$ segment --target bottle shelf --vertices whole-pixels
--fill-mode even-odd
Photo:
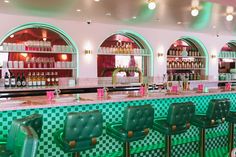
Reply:
[[[111,55],[124,56],[132,56],[130,55],[137,56],[150,56],[150,54],[146,54],[134,53],[123,53],[125,54],[121,53],[97,53],[97,55]]]
[[[205,59],[207,57],[203,56],[179,56],[167,55],[167,58],[195,58],[199,59],[200,58]]]
[[[0,53],[10,53],[8,52],[15,53],[35,53],[48,54],[48,53],[53,54],[77,54],[74,52],[62,52],[48,51],[23,51],[9,50],[1,50]]]
[[[4,69],[13,70],[74,70],[77,68],[0,68],[0,70]]]
[[[205,70],[205,68],[167,68],[167,70]]]

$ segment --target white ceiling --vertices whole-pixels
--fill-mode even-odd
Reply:
[[[200,13],[197,17],[192,17],[190,12],[192,0],[157,0],[157,7],[154,11],[148,10],[146,0],[100,0],[98,3],[93,0],[9,0],[11,3],[5,3],[4,0],[0,0],[0,13],[15,14],[56,18],[63,19],[67,19],[86,22],[84,21],[90,20],[94,23],[107,23],[129,25],[144,27],[176,29],[191,31],[195,31],[215,33],[226,34],[236,34],[236,14],[234,20],[230,22],[225,21],[225,16],[226,8],[229,4],[236,7],[236,0],[209,0],[213,2],[203,0],[199,3],[201,8]],[[78,9],[82,10],[79,12],[75,11]],[[136,19],[133,18],[135,15]]]

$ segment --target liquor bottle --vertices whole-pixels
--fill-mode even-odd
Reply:
[[[46,85],[49,86],[51,85],[51,81],[50,74],[51,73],[47,72],[46,77]]]
[[[7,71],[5,74],[4,80],[4,84],[5,88],[11,87],[10,86],[10,81]]]
[[[16,87],[16,81],[15,77],[13,73],[11,73],[10,79],[10,83],[11,87]]]
[[[22,87],[26,87],[27,84],[26,79],[24,75],[24,73],[22,73],[21,84]]]
[[[54,86],[55,84],[55,79],[54,72],[51,72],[51,85]]]
[[[41,86],[41,78],[39,72],[37,72],[36,82],[37,86]]]
[[[21,87],[21,80],[19,72],[17,76],[16,85],[17,87]]]
[[[35,73],[36,72],[33,72],[32,77],[32,84],[33,86],[37,86],[37,79]]]
[[[43,71],[41,74],[41,85],[44,86],[46,85],[46,79]]]
[[[33,86],[32,77],[31,72],[30,71],[28,74],[27,80],[28,84],[29,87]]]
[[[58,72],[55,72],[55,85],[58,86],[59,84],[59,79]]]

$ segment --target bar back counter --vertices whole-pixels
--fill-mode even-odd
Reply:
[[[0,107],[1,112],[0,113],[0,138],[6,138],[12,121],[17,118],[19,118],[36,113],[42,114],[44,118],[43,123],[42,135],[40,139],[37,157],[38,156],[43,157],[65,157],[70,155],[66,154],[57,147],[53,139],[53,134],[55,131],[63,128],[66,115],[69,112],[100,110],[103,116],[103,132],[102,136],[98,137],[98,143],[94,149],[82,152],[82,156],[98,156],[122,156],[122,143],[117,141],[106,134],[105,128],[108,123],[122,121],[123,110],[128,106],[136,106],[150,104],[154,109],[154,118],[167,117],[167,111],[171,103],[192,101],[196,106],[196,113],[205,113],[209,102],[211,99],[228,98],[231,102],[231,109],[236,109],[235,105],[236,99],[235,91],[225,92],[219,90],[215,90],[208,93],[197,93],[193,91],[183,92],[177,95],[169,95],[163,92],[155,92],[151,93],[147,96],[140,97],[134,96],[130,96],[120,99],[113,99],[109,97],[105,99],[98,99],[96,93],[78,94],[73,96],[76,100],[64,102],[55,102],[54,100],[50,101],[44,96],[24,97],[8,99],[8,101],[19,100],[24,100],[25,103],[18,105],[11,105],[8,103],[4,104],[2,100]],[[157,131],[150,130],[150,133],[143,140],[131,143],[131,154],[144,157],[163,156],[165,153],[165,137]],[[199,129],[191,124],[190,129],[185,133],[173,136],[172,153],[173,156],[189,156],[198,154]],[[211,156],[224,155],[227,151],[227,144],[228,124],[226,123],[214,129],[208,129],[206,133],[206,141],[207,154]],[[63,97],[72,97],[72,95],[60,96]]]

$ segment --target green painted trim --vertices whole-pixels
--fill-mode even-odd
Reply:
[[[204,44],[197,38],[193,36],[184,36],[178,39],[183,40],[187,42],[192,42],[199,50],[203,52],[206,58],[206,62],[205,75],[208,76],[209,72],[209,55],[207,50]]]
[[[59,28],[53,25],[47,23],[35,22],[30,22],[32,23],[27,23],[16,27],[7,32],[4,36],[0,38],[0,44],[2,44],[6,38],[7,38],[11,35],[15,33],[24,29],[35,28],[42,28],[47,29],[59,34],[65,41],[68,45],[72,47],[73,52],[79,54],[78,48],[76,44],[73,40],[66,32]],[[76,57],[77,66],[79,65],[79,55],[77,55],[78,57]],[[79,68],[77,68],[76,77],[80,76],[79,75]]]
[[[154,76],[154,52],[152,46],[150,44],[143,36],[136,32],[128,30],[122,30],[118,31],[114,33],[113,33],[100,43],[98,50],[99,49],[102,43],[109,37],[113,35],[119,34],[127,37],[133,40],[140,48],[144,48],[144,49],[148,50],[148,51],[150,54],[150,60],[149,58],[150,64],[150,75],[153,76]]]

